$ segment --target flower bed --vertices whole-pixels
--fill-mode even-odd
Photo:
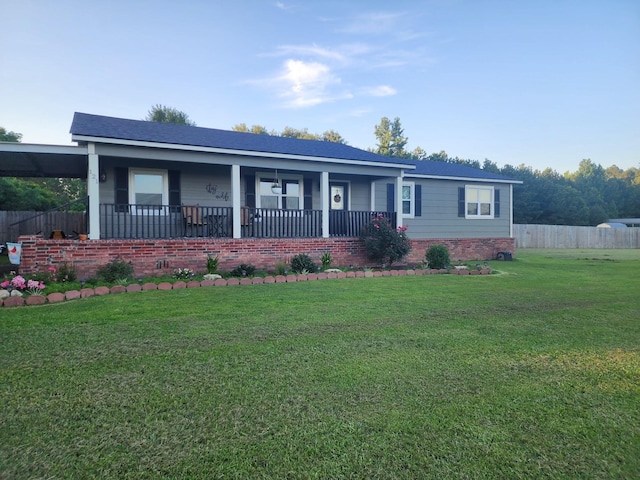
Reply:
[[[0,306],[11,307],[30,305],[40,305],[48,303],[55,303],[101,295],[129,293],[153,290],[165,290],[217,286],[250,285],[276,283],[288,283],[304,281],[315,281],[329,279],[360,278],[370,278],[388,276],[413,276],[443,274],[474,275],[489,275],[493,271],[488,268],[481,270],[432,270],[426,269],[373,271],[325,272],[316,274],[284,275],[269,276],[265,277],[217,279],[191,280],[187,282],[180,280],[174,282],[164,281],[159,283],[149,282],[140,282],[127,285],[103,286],[92,288],[82,288],[78,290],[69,290],[63,293],[57,292],[46,295],[37,292],[27,295],[13,295],[7,290],[0,290]]]

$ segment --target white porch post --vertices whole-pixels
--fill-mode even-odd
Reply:
[[[240,165],[234,164],[231,168],[231,180],[232,202],[233,212],[232,216],[233,224],[233,238],[237,239],[241,238],[241,195],[240,184],[241,186],[240,177]]]
[[[99,206],[100,202],[99,193],[99,157],[95,151],[95,144],[89,142],[88,147],[88,163],[87,186],[87,193],[89,198],[88,209],[89,224],[88,227],[88,237],[91,239],[100,239],[100,229]]]
[[[324,170],[321,174],[320,187],[320,193],[322,201],[322,238],[329,238],[330,234],[329,229],[329,216],[330,212],[329,197],[329,172]]]
[[[396,177],[395,196],[396,223],[397,227],[403,226],[402,201],[403,174],[399,175],[401,176]]]
[[[510,204],[509,209],[510,213],[509,232],[510,239],[511,238],[513,238],[513,188],[513,184],[509,184],[509,192]]]

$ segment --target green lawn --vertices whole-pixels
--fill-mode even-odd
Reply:
[[[632,479],[640,476],[640,251],[519,251],[514,262],[490,262],[500,273],[488,276],[442,275],[331,280],[295,283],[145,292],[99,297],[39,307],[0,308],[0,478],[322,478],[435,478],[496,479],[541,478]]]

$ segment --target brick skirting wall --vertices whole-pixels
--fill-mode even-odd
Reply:
[[[94,277],[98,268],[119,257],[133,265],[136,276],[142,277],[168,275],[178,268],[189,268],[198,273],[205,272],[207,256],[218,257],[220,271],[228,271],[242,263],[251,264],[260,269],[273,270],[279,262],[289,263],[293,256],[301,253],[308,254],[319,266],[321,254],[329,251],[333,259],[333,266],[351,266],[356,267],[375,266],[367,259],[362,246],[357,238],[263,239],[231,239],[187,238],[163,240],[52,240],[37,236],[22,236],[18,240],[22,245],[20,272],[24,274],[34,273],[65,262],[75,266],[78,279]],[[444,244],[449,249],[451,261],[484,260],[495,259],[499,251],[515,251],[515,240],[511,238],[475,238],[471,239],[428,239],[412,240],[413,247],[411,253],[403,263],[410,265],[422,265],[426,250],[433,244]]]

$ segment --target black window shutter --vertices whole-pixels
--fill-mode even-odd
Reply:
[[[415,196],[414,213],[415,216],[421,216],[422,214],[422,185],[418,184],[416,184],[414,192]]]
[[[465,188],[463,187],[459,187],[458,190],[458,217],[465,217],[465,212],[466,208],[465,201]]]
[[[304,195],[304,203],[303,208],[306,210],[312,210],[312,202],[313,194],[312,187],[313,183],[311,178],[305,178],[303,183]]]
[[[180,182],[180,171],[172,170],[168,170],[168,177],[169,197],[168,199],[171,212],[180,212],[181,199]]]
[[[115,209],[116,212],[129,212],[128,172],[128,168],[115,168],[114,171],[115,199],[116,204]]]
[[[395,212],[395,201],[394,197],[395,195],[394,193],[395,187],[394,183],[388,183],[387,186],[387,212]]]
[[[500,190],[495,188],[494,193],[494,217],[499,219],[500,215]]]
[[[255,175],[246,175],[245,178],[246,185],[245,192],[246,202],[246,206],[250,208],[255,208],[256,206],[255,180]]]

